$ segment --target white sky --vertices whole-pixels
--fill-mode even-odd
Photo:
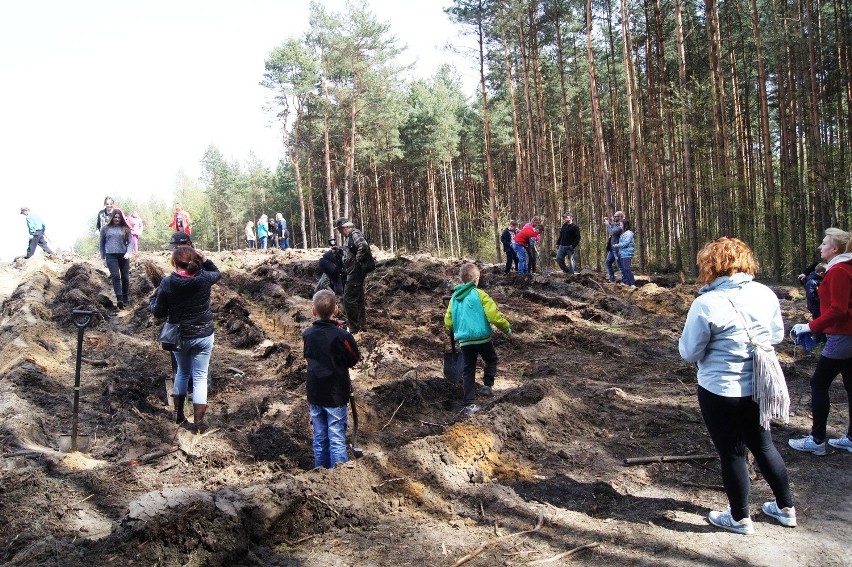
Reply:
[[[289,37],[300,36],[308,26],[309,0],[23,0],[0,0],[0,215],[0,261],[7,262],[24,253],[29,236],[19,208],[26,204],[46,222],[48,238],[66,248],[93,222],[106,194],[169,199],[180,169],[197,180],[201,156],[212,143],[229,159],[246,160],[251,152],[272,168],[282,155],[279,129],[262,109],[269,93],[259,85],[269,51]],[[457,66],[471,95],[476,84],[475,64],[442,49],[446,43],[470,44],[442,11],[451,0],[368,0],[378,19],[390,22],[392,34],[409,47],[401,61],[418,61],[414,75],[428,77],[445,61]],[[343,0],[322,0],[330,10],[344,11]]]

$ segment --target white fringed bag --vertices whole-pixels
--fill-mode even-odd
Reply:
[[[770,430],[770,422],[772,418],[778,418],[783,420],[785,424],[789,422],[789,415],[790,399],[784,375],[773,346],[761,344],[754,339],[749,331],[747,322],[732,300],[728,297],[729,302],[740,317],[742,321],[752,349],[753,375],[753,390],[752,399],[758,404],[760,413],[760,424],[765,430]]]

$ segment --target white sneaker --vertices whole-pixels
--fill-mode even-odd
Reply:
[[[836,439],[829,439],[828,442],[829,445],[837,449],[845,450],[852,453],[852,439],[847,435]]]
[[[807,452],[819,456],[826,456],[826,443],[816,443],[812,435],[807,435],[809,436],[799,439],[792,439],[788,440],[788,445],[795,450],[803,452]]]
[[[471,416],[480,410],[480,407],[474,404],[470,404],[466,406],[465,406],[462,411],[463,415],[467,416]]]
[[[791,507],[782,509],[778,507],[776,501],[766,502],[762,505],[762,512],[766,515],[775,518],[781,525],[788,527],[795,527],[797,523],[795,508]]]
[[[747,517],[738,522],[733,520],[729,510],[721,512],[717,511],[711,511],[708,515],[708,521],[712,524],[723,529],[744,535],[751,535],[755,532],[751,519]]]

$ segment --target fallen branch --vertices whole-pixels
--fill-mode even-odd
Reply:
[[[396,477],[398,478],[393,478],[383,481],[378,484],[371,487],[374,490],[378,489],[386,484],[394,482],[400,482],[406,480],[404,477]]]
[[[317,534],[312,534],[314,535],[309,535],[301,538],[293,542],[292,542],[288,540],[284,540],[287,545],[291,547],[295,547],[299,544],[304,542],[315,537],[316,537]]]
[[[725,489],[724,485],[713,484],[705,484],[685,481],[681,483],[684,486],[700,488],[717,490],[724,491]]]
[[[383,431],[391,422],[395,416],[398,411],[406,400],[404,398],[393,413],[389,420],[379,431]]]
[[[107,360],[98,360],[92,359],[85,357],[81,357],[81,361],[92,366],[97,367],[105,367],[109,364]]]
[[[225,370],[230,372],[236,375],[241,377],[245,375],[245,371],[243,371],[237,368],[233,367],[226,367]]]
[[[457,561],[452,567],[458,567],[468,562],[480,554],[488,548],[496,545],[501,542],[517,536],[523,535],[540,531],[544,523],[544,519],[542,515],[539,515],[535,527],[532,529],[514,533],[499,537],[481,545],[475,550]]]
[[[593,542],[595,543],[586,544],[556,555],[552,557],[545,559],[537,560],[526,564],[528,565],[540,565],[554,562],[559,560],[570,556],[580,551],[600,546],[599,542]]]
[[[310,493],[310,497],[315,499],[323,504],[338,517],[340,516],[340,513],[336,510],[329,504],[325,501],[317,496]]]
[[[715,454],[706,454],[704,455],[688,455],[682,456],[678,455],[674,456],[669,455],[646,457],[625,458],[623,462],[624,466],[665,462],[687,461],[716,459],[719,456]]]
[[[421,420],[418,419],[417,421],[422,424],[425,425],[437,427],[443,427],[447,426],[445,424],[441,424],[429,422]]]
[[[125,466],[132,467],[148,463],[178,451],[181,449],[177,447],[171,447],[166,449],[162,449],[148,454],[143,455],[134,459],[131,459],[123,463]]]

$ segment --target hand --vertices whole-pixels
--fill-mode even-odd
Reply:
[[[796,335],[803,333],[810,333],[811,330],[808,324],[797,324],[792,327],[791,332]]]
[[[803,273],[797,276],[798,280],[803,283],[806,279],[807,276]]]

